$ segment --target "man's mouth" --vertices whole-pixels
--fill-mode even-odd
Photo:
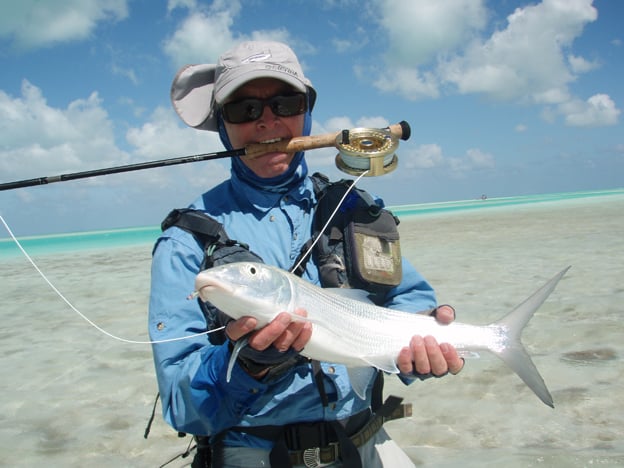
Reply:
[[[264,144],[276,143],[282,141],[283,138],[279,137],[271,139],[258,142]]]

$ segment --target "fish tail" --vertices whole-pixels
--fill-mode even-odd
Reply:
[[[502,359],[531,389],[546,405],[554,408],[553,399],[543,379],[521,341],[522,331],[533,315],[555,288],[570,267],[570,265],[556,275],[507,315],[492,325],[506,331],[508,343],[501,349],[491,349],[491,351]]]

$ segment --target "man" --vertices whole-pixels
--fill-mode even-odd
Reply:
[[[165,421],[179,431],[195,434],[211,444],[213,466],[284,466],[300,464],[335,463],[340,466],[412,466],[407,456],[390,440],[383,429],[371,429],[373,399],[379,398],[378,378],[372,369],[365,400],[355,394],[343,365],[310,362],[299,355],[313,333],[313,326],[283,313],[265,327],[250,334],[248,346],[240,352],[228,383],[226,373],[234,343],[254,330],[257,321],[250,317],[230,321],[208,304],[185,300],[207,255],[201,242],[189,230],[174,226],[166,229],[154,248],[149,326],[151,338],[159,341],[197,334],[222,323],[227,326],[222,337],[197,336],[184,340],[155,344],[153,350]],[[294,52],[285,45],[277,42],[245,42],[222,55],[217,65],[198,65],[182,68],[172,84],[172,101],[183,122],[198,129],[218,132],[225,147],[229,149],[310,134],[316,92],[304,75]],[[246,254],[259,256],[264,262],[289,270],[302,253],[312,234],[319,201],[302,152],[294,154],[274,152],[255,158],[232,158],[231,178],[203,194],[189,207],[209,215],[233,242],[218,243],[219,247],[248,244],[250,253],[241,248],[235,256],[219,255],[220,261],[238,260]],[[452,346],[437,343],[433,337],[415,336],[401,351],[396,360],[404,381],[459,372],[464,363]],[[396,283],[375,290],[380,305],[413,312],[435,309],[435,293],[421,275],[403,258]],[[320,255],[312,255],[302,268],[301,276],[309,282],[331,286],[319,271],[327,267]],[[436,308],[436,319],[445,324],[454,320],[454,311],[449,305]],[[342,286],[367,284],[348,277]],[[337,263],[351,261],[340,254]]]

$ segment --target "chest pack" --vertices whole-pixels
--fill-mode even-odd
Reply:
[[[303,248],[296,265],[302,260],[295,273],[301,275],[305,269],[305,264],[312,254],[319,269],[320,280],[323,287],[363,289],[382,296],[386,292],[400,283],[402,276],[401,255],[398,228],[399,220],[389,211],[381,207],[367,192],[352,186],[353,181],[344,179],[332,183],[325,175],[315,173],[312,177],[318,202],[313,223],[313,235]],[[312,243],[315,247],[310,251]]]
[[[345,179],[332,183],[324,174],[316,173],[311,177],[318,202],[314,216],[312,237],[307,241],[291,269],[295,268],[294,273],[301,276],[311,255],[318,266],[321,286],[332,288],[353,288],[364,289],[380,296],[400,283],[402,275],[400,246],[398,228],[399,220],[389,211],[380,207],[367,192],[351,186],[354,181]],[[262,258],[250,250],[247,244],[229,238],[222,224],[200,210],[188,209],[173,209],[161,224],[162,231],[172,226],[176,226],[192,234],[205,251],[201,269],[239,261],[263,262]],[[346,198],[340,203],[348,190]]]

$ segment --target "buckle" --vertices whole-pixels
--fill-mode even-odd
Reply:
[[[339,457],[339,443],[332,443],[322,449],[319,447],[314,447],[303,450],[302,458],[304,466],[308,468],[318,468],[328,466],[335,462]]]
[[[308,468],[315,468],[321,466],[320,457],[320,450],[319,446],[314,448],[310,448],[303,451],[303,464]]]

